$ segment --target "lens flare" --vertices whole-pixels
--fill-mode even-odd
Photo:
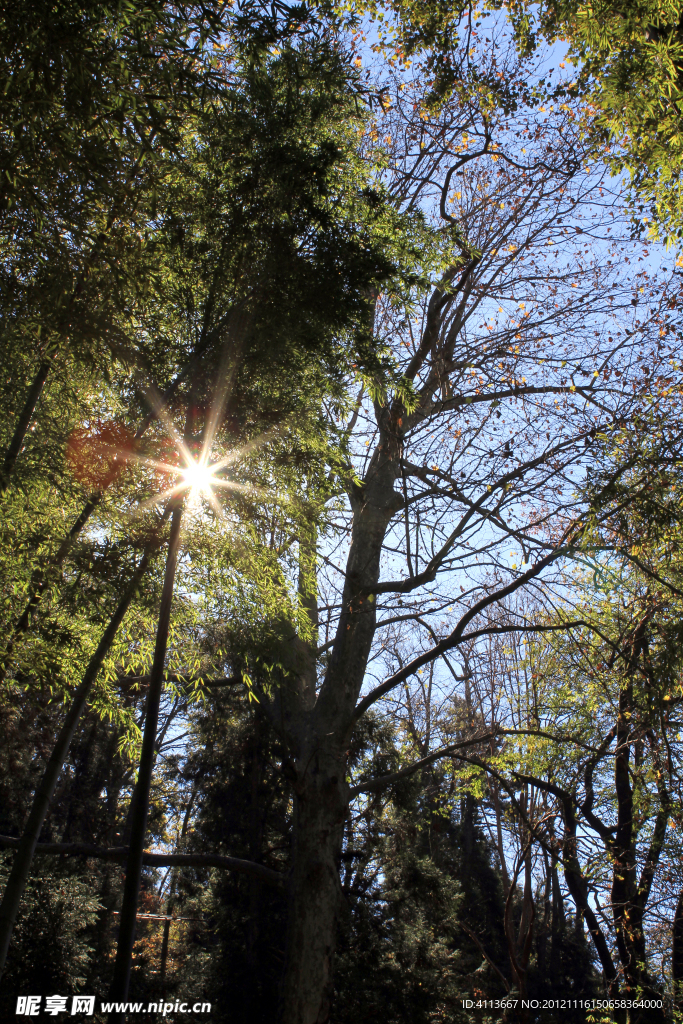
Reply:
[[[220,468],[218,464],[207,464],[206,459],[201,457],[197,460],[186,457],[186,465],[181,471],[180,478],[176,486],[176,493],[186,490],[188,507],[196,513],[202,498],[206,499],[217,514],[222,517],[222,511],[215,497],[214,488],[219,482],[215,476],[216,470]]]
[[[256,485],[237,481],[232,478],[232,470],[244,459],[268,443],[282,431],[279,426],[218,457],[217,461],[210,462],[215,440],[230,390],[231,375],[220,371],[221,384],[216,390],[200,439],[189,442],[179,431],[162,397],[153,385],[148,386],[146,398],[166,436],[165,447],[159,452],[160,458],[131,451],[126,453],[126,464],[132,463],[147,467],[155,473],[160,487],[155,494],[138,507],[139,512],[148,509],[169,498],[184,498],[188,509],[196,519],[204,511],[206,502],[219,519],[225,519],[223,503],[218,500],[217,493],[219,489],[233,496],[245,496],[251,500],[272,498],[271,493]]]
[[[185,486],[189,487],[191,493],[206,493],[215,482],[214,477],[215,467],[204,464],[200,462],[194,462],[182,470],[182,475]]]

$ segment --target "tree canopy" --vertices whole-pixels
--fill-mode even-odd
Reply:
[[[487,1021],[675,1021],[683,1005],[683,877],[680,870],[682,649],[680,272],[676,142],[678,13],[671,9],[441,5],[162,4],[37,4],[29,26],[19,4],[0,15],[0,50],[7,86],[0,98],[3,452],[1,549],[0,1004],[12,1016],[30,988],[48,1015],[47,997],[96,996],[95,1019],[122,1022],[132,999],[152,1018],[181,1019],[178,1003],[211,1003],[211,1020],[271,1024]]]

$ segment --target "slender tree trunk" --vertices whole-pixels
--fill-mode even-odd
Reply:
[[[97,821],[89,806],[88,796],[101,793],[105,785],[107,763],[97,745],[99,720],[95,718],[83,740],[77,761],[72,754],[73,773],[68,785],[68,805],[66,809],[65,822],[61,835],[61,842],[70,842],[74,841],[95,842]]]
[[[162,1001],[166,1003],[166,972],[171,923],[171,919],[175,906],[175,900],[177,876],[176,871],[172,869],[166,912],[169,919],[164,922],[164,926],[160,962],[160,984]],[[201,780],[201,774],[195,778],[193,790],[184,815],[180,836],[180,844],[185,839],[191,815]]]
[[[551,861],[551,891],[552,895],[551,920],[550,965],[550,974],[552,978],[559,977],[560,963],[560,953],[566,925],[563,899],[558,877],[557,860],[552,856]],[[581,907],[576,906],[577,919],[583,912]]]
[[[537,957],[539,974],[543,978],[547,976],[547,964],[548,936],[552,928],[551,877],[551,869],[547,852],[544,848],[542,852],[544,863],[543,910],[543,918],[540,926],[537,930]]]
[[[28,393],[25,403],[18,420],[11,440],[5,456],[0,484],[0,494],[5,492],[9,486],[12,474],[14,470],[17,458],[21,450],[35,410],[50,370],[50,362],[45,360],[40,365]]]
[[[262,792],[262,767],[266,753],[266,743],[263,737],[264,720],[258,710],[254,715],[254,725],[252,741],[250,780],[249,842],[249,858],[259,863],[263,855],[263,838],[266,816]],[[248,974],[244,988],[244,1014],[246,1021],[252,1018],[256,984],[259,974],[259,962],[257,945],[260,935],[262,920],[261,906],[263,887],[257,880],[253,879],[248,882],[249,897],[248,914],[245,937],[245,958],[248,970]]]
[[[164,922],[162,944],[160,959],[160,970],[159,974],[160,986],[161,1000],[166,1003],[166,976],[170,931],[171,922],[170,918],[174,907],[172,900],[169,900],[166,910],[167,918]]]
[[[504,928],[513,980],[520,1003],[517,1009],[517,1017],[521,1024],[526,1024],[529,1020],[528,1010],[523,1004],[528,999],[527,990],[527,981],[528,965],[533,935],[533,927],[535,912],[531,887],[531,852],[529,844],[523,854],[523,860],[525,875],[519,931],[516,936],[512,915],[513,901],[517,887],[517,880],[521,864],[515,870],[505,904],[504,919]]]
[[[155,747],[172,601],[179,546],[183,499],[177,499],[174,506],[158,623],[155,650],[146,705],[145,724],[137,781],[132,799],[130,843],[127,862],[114,975],[110,998],[118,1002],[127,1001],[129,987],[137,908],[147,827],[150,788],[155,757]],[[121,1024],[124,1015],[118,1011],[112,1011],[109,1016],[109,1024]]]
[[[87,667],[82,680],[77,688],[42,778],[37,788],[28,820],[15,856],[0,910],[0,973],[4,970],[7,953],[16,916],[29,874],[37,842],[67,753],[93,684],[127,610],[148,567],[152,549],[151,544],[144,554],[126,591],[120,601]]]
[[[639,911],[638,891],[634,848],[633,795],[630,764],[631,744],[631,726],[633,710],[633,685],[631,679],[621,688],[616,736],[617,742],[615,754],[615,788],[617,807],[617,820],[613,847],[614,862],[611,901],[616,933],[616,944],[624,974],[624,993],[634,999],[652,994],[646,964],[645,940],[642,925],[642,915]],[[651,1011],[653,1021],[661,1016]]]
[[[674,917],[673,925],[672,971],[672,977],[674,988],[674,999],[677,1007],[683,1010],[683,888],[679,895]]]

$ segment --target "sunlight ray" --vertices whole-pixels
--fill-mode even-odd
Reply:
[[[171,498],[176,496],[184,490],[186,485],[182,484],[177,484],[158,493],[138,506],[138,511],[146,510],[155,507],[158,503],[167,498]]]
[[[220,422],[225,413],[232,383],[232,374],[222,367],[219,371],[219,384],[214,393],[205,425],[204,436],[200,458],[208,459]]]
[[[128,459],[128,461],[160,471],[164,473],[173,474],[177,473],[180,468],[176,465],[149,457],[133,454]]]
[[[176,426],[163,401],[162,397],[154,385],[150,384],[147,389],[146,394],[146,399],[155,414],[164,427],[176,446],[179,452],[188,465],[193,461],[193,457]]]
[[[280,427],[274,427],[229,453],[212,466],[214,472],[227,467],[233,464],[240,459],[248,455],[257,450],[281,433]]]
[[[265,498],[273,495],[265,489],[256,484],[242,484],[238,482],[220,479],[212,479],[212,485],[244,495]]]
[[[208,501],[211,507],[220,520],[225,520],[225,513],[216,496],[211,488],[206,495]]]

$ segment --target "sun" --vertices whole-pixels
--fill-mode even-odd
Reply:
[[[206,491],[215,482],[214,477],[215,467],[204,464],[200,462],[193,462],[182,470],[183,483],[193,491]]]
[[[267,432],[239,447],[230,450],[213,462],[211,454],[223,403],[219,403],[213,411],[207,424],[200,450],[196,455],[179,431],[160,397],[151,391],[150,403],[175,450],[173,454],[162,460],[126,452],[126,459],[152,468],[168,486],[143,503],[142,508],[150,508],[167,498],[182,500],[195,518],[204,512],[207,503],[219,519],[225,519],[223,504],[217,498],[217,491],[228,491],[232,496],[245,495],[251,500],[267,496],[267,492],[255,484],[239,482],[232,477],[231,469],[245,457],[269,441],[274,431]]]
[[[193,460],[182,469],[180,487],[189,489],[189,497],[191,503],[197,500],[200,495],[207,497],[213,496],[213,488],[218,482],[215,478],[216,465],[209,465],[201,459],[197,461]]]

